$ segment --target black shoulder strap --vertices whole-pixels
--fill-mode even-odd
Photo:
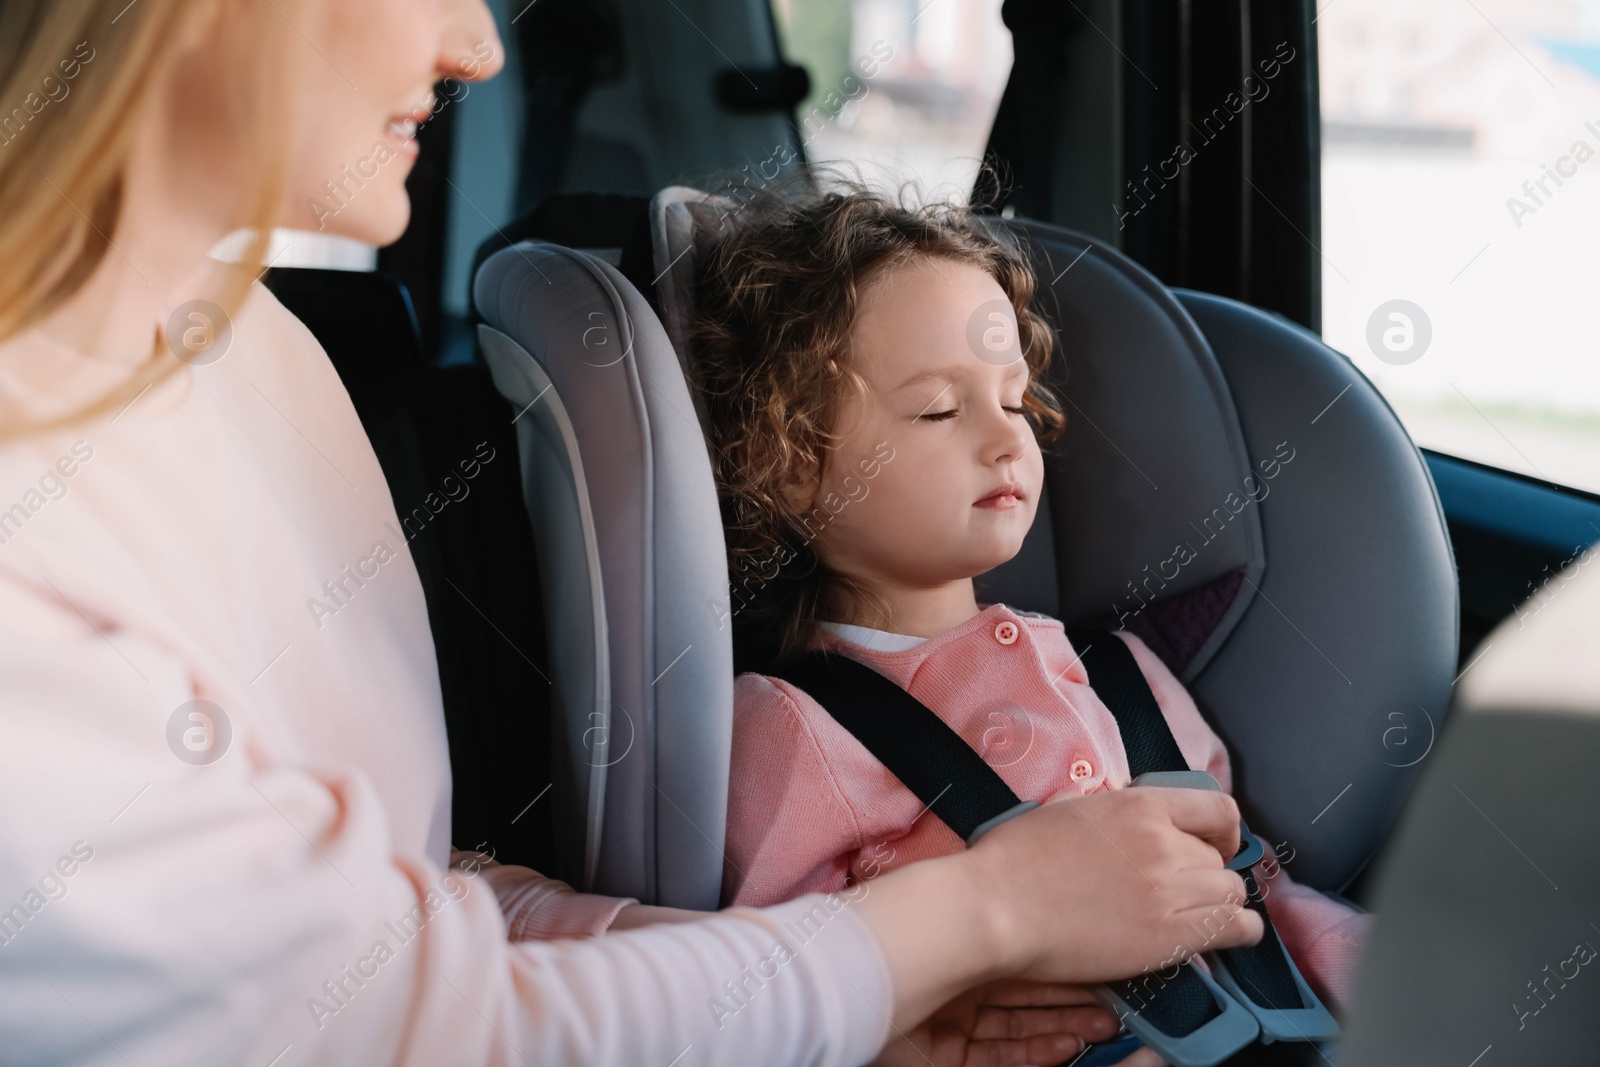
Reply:
[[[818,650],[764,671],[791,683],[812,697],[949,827],[969,842],[977,828],[1023,803],[992,767],[934,712],[890,679],[850,657]]]
[[[966,841],[983,825],[1023,803],[999,775],[948,724],[900,686],[868,666],[846,656],[817,650],[765,669],[767,674],[786,680],[812,697],[946,824]],[[1084,665],[1094,689],[1115,717],[1124,743],[1132,777],[1148,771],[1187,769],[1187,764],[1128,645],[1107,631],[1077,629],[1067,632]]]
[[[1150,771],[1189,770],[1188,765],[1144,675],[1127,644],[1110,632],[1087,629],[1067,630],[1068,639],[1083,663],[1094,691],[1114,716],[1124,743],[1131,777]]]

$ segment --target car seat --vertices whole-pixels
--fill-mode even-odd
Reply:
[[[1366,946],[1355,999],[1336,1060],[1343,1066],[1508,1064],[1593,1065],[1600,985],[1586,967],[1600,954],[1600,852],[1593,845],[1600,828],[1600,779],[1592,771],[1600,743],[1600,662],[1592,653],[1600,641],[1600,554],[1593,549],[1552,577],[1535,596],[1536,607],[1505,620],[1489,635],[1456,689],[1452,725],[1423,765],[1426,769],[1374,878],[1374,900],[1383,917]]]
[[[1231,300],[1169,288],[1102,241],[1036,221],[989,219],[993,232],[1026,251],[1040,280],[1036,304],[1061,341],[1052,379],[1065,403],[1068,430],[1047,452],[1044,500],[1021,552],[978,580],[979,600],[1138,632],[1188,686],[1233,755],[1234,789],[1252,826],[1275,846],[1298,881],[1331,892],[1349,884],[1386,836],[1412,783],[1424,731],[1440,724],[1457,660],[1457,586],[1445,521],[1424,460],[1383,398],[1349,361],[1302,327]],[[587,890],[706,910],[719,906],[730,737],[733,657],[723,536],[686,334],[698,257],[738,215],[701,192],[676,186],[659,192],[640,213],[629,247],[587,249],[526,239],[488,254],[473,278],[480,347],[516,422],[526,500],[538,545],[554,693],[558,874]]]

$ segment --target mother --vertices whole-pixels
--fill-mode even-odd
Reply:
[[[0,0],[0,613],[0,1044],[8,1063],[228,1063],[849,1064],[871,1059],[894,1029],[948,1064],[1058,1058],[1109,1027],[1098,1011],[979,1010],[979,1004],[1085,1003],[1075,986],[993,984],[1005,977],[1064,984],[1131,974],[1165,957],[1187,921],[1243,894],[1220,858],[1236,846],[1232,800],[1183,790],[1123,791],[1050,805],[1001,827],[974,850],[876,878],[855,894],[706,917],[580,894],[527,870],[449,851],[449,772],[435,659],[421,589],[377,462],[342,385],[315,339],[256,282],[271,226],[309,226],[329,183],[361,164],[326,229],[380,245],[396,239],[409,219],[403,182],[416,152],[407,122],[426,113],[436,80],[488,78],[499,67],[500,41],[481,0]],[[358,564],[366,580],[335,617],[308,619],[303,604]],[[206,258],[219,238],[241,228],[254,234],[239,267]],[[1245,910],[1221,938],[1231,945],[1259,937],[1259,920]]]

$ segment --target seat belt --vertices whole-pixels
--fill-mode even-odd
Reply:
[[[995,826],[1039,804],[1021,800],[1004,781],[947,723],[889,678],[848,656],[816,650],[764,669],[766,673],[795,685],[814,699],[970,846]],[[1099,993],[1125,1024],[1174,1067],[1214,1067],[1260,1037],[1267,1041],[1307,1042],[1333,1036],[1337,1025],[1304,983],[1269,924],[1262,942],[1293,976],[1283,985],[1283,969],[1248,958],[1239,962],[1239,977],[1223,963],[1215,979],[1188,961],[1167,977],[1144,976],[1105,985]],[[1146,773],[1200,777],[1219,788],[1209,774],[1190,772],[1130,651],[1121,640],[1101,631],[1076,631],[1072,640],[1097,683],[1096,691],[1117,719],[1131,765]],[[1269,1030],[1264,1030],[1253,997],[1223,988],[1224,979],[1236,987],[1243,983],[1273,991],[1253,995],[1267,1003]],[[1255,888],[1247,867],[1241,871],[1251,894]],[[1253,865],[1261,852],[1240,855]],[[1200,784],[1154,780],[1147,784]]]

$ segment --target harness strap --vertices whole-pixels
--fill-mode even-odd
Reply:
[[[766,672],[791,683],[812,697],[965,842],[982,826],[1023,804],[1001,777],[948,724],[895,682],[868,666],[843,655],[814,650]]]
[[[811,696],[952,830],[969,842],[975,830],[1021,808],[1024,803],[1003,779],[942,719],[896,683],[866,665],[842,655],[815,650],[767,670],[767,674],[788,681]],[[1189,962],[1152,991],[1144,978],[1108,984],[1160,1032],[1184,1038],[1221,1014],[1211,990]],[[1120,640],[1102,633],[1100,644],[1124,646]],[[1156,707],[1146,685],[1143,691],[1151,707]],[[1173,752],[1178,751],[1168,731],[1166,738]]]
[[[1190,769],[1128,644],[1103,631],[1074,629],[1066,631],[1070,642],[1078,651],[1095,691],[1114,715],[1125,747],[1132,777],[1148,772]],[[1260,916],[1266,932],[1257,944],[1219,951],[1231,973],[1254,1002],[1277,1011],[1308,1008],[1290,969],[1289,958],[1274,928],[1251,869],[1240,870],[1246,889],[1246,905]]]
[[[1067,636],[1085,669],[1094,691],[1113,714],[1124,745],[1131,777],[1136,777],[1147,772],[1189,770],[1188,765],[1144,676],[1127,644],[1109,632],[1089,629],[1067,630]]]

